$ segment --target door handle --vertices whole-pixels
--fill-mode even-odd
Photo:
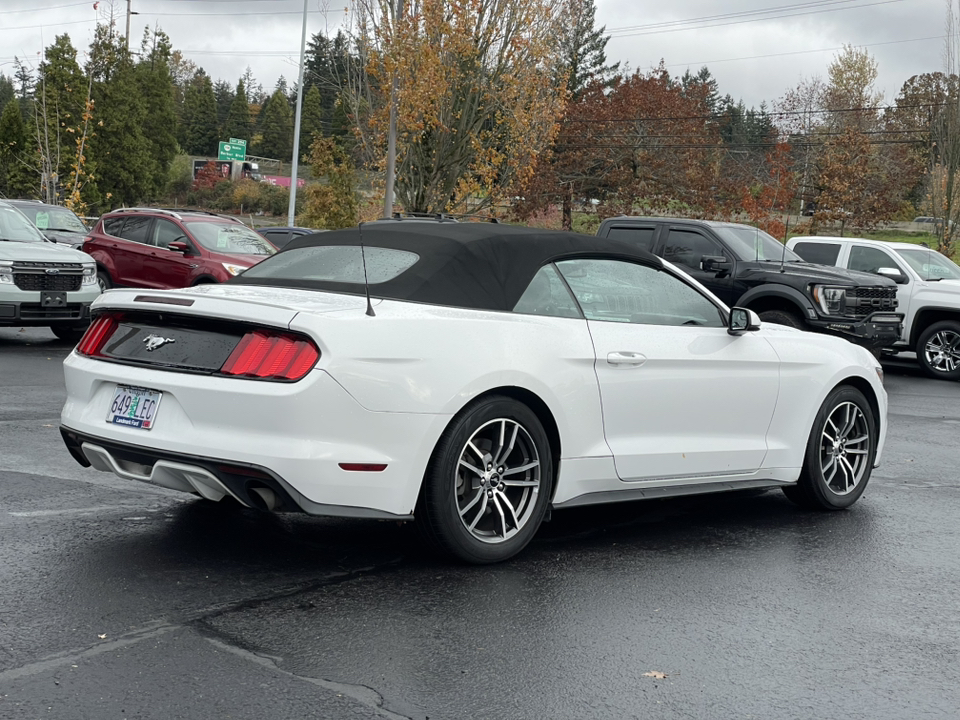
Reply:
[[[637,352],[623,351],[618,352],[612,352],[607,355],[607,363],[611,365],[618,366],[638,367],[644,364],[647,358],[642,354]]]

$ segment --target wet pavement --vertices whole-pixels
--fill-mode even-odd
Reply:
[[[960,385],[926,380],[907,362],[886,365],[891,405],[887,454],[861,501],[848,512],[821,514],[799,511],[776,492],[719,495],[557,512],[521,557],[500,566],[463,567],[430,554],[411,524],[267,515],[128,482],[76,465],[63,448],[56,428],[64,395],[60,362],[70,348],[44,329],[0,333],[0,718],[922,718],[960,716],[960,477],[956,471],[960,425]]]

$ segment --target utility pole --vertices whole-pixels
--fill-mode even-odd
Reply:
[[[288,226],[294,227],[295,223],[295,209],[298,179],[299,141],[301,125],[302,104],[305,58],[305,49],[308,11],[308,0],[304,0],[298,86],[293,144],[293,152],[291,172],[291,182],[288,209]]]
[[[396,168],[397,105],[398,79],[394,71],[391,87],[387,158],[385,185],[385,196],[383,217],[390,218],[393,214],[394,191]],[[395,43],[399,27],[399,22],[404,10],[403,0],[396,0],[393,37]]]
[[[133,0],[126,0],[126,32],[125,39],[127,52],[129,53],[130,37],[131,16],[139,14],[139,13],[132,11],[131,5]]]

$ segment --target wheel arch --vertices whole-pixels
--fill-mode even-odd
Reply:
[[[215,284],[219,282],[217,279],[210,275],[205,275],[200,276],[193,281],[191,286],[195,286],[205,284]]]
[[[911,349],[916,345],[921,334],[930,326],[935,323],[943,321],[952,321],[960,323],[960,310],[955,308],[939,307],[926,307],[918,311],[914,317],[911,329],[909,342]]]
[[[444,428],[448,427],[466,410],[470,408],[483,399],[493,396],[505,396],[526,405],[537,417],[543,427],[549,442],[553,472],[553,486],[551,490],[551,502],[557,488],[561,454],[561,439],[558,425],[553,413],[547,404],[539,395],[528,389],[517,386],[499,386],[487,390],[473,397],[457,411]],[[436,443],[431,458],[436,451]]]
[[[758,313],[770,310],[782,310],[794,313],[799,313],[801,319],[815,319],[817,315],[814,306],[802,293],[795,289],[787,286],[772,287],[768,286],[761,286],[748,291],[737,301],[736,305],[751,309]]]
[[[852,387],[860,391],[868,401],[873,415],[879,437],[883,423],[883,419],[881,415],[879,402],[875,392],[869,381],[864,378],[856,376],[850,376],[838,383],[830,392],[842,386]]]

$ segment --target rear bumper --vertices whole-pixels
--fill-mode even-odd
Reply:
[[[886,347],[891,347],[900,340],[903,324],[904,315],[900,313],[884,312],[873,312],[862,321],[853,321],[842,318],[828,319],[806,320],[810,325],[822,332],[839,336],[871,350]]]
[[[423,475],[433,448],[449,417],[444,415],[370,412],[361,406],[327,373],[316,368],[298,383],[275,383],[153,370],[88,359],[73,352],[64,362],[67,398],[61,417],[63,437],[77,462],[124,477],[218,499],[226,493],[253,507],[263,507],[257,487],[270,489],[279,500],[276,508],[320,515],[363,517],[409,517],[413,512]],[[118,383],[146,387],[164,393],[153,428],[147,431],[105,422]],[[339,463],[379,463],[388,466],[381,472],[344,471]]]

